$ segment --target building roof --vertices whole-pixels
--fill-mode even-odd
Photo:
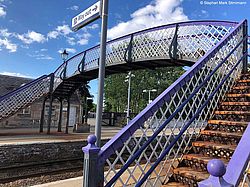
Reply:
[[[33,80],[29,78],[17,77],[13,76],[3,75],[0,74],[0,96],[2,96],[16,89],[24,84],[28,83],[29,82]]]

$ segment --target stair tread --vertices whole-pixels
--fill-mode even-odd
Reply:
[[[212,157],[211,157],[200,154],[196,154],[194,153],[192,154],[187,154],[183,156],[183,159],[190,160],[195,160],[193,159],[200,161],[204,161],[202,162],[207,164],[208,162],[209,161],[216,158]],[[221,160],[226,164],[229,162],[225,159],[221,158],[219,159]]]
[[[172,171],[176,174],[178,174],[184,176],[188,178],[194,179],[198,181],[200,181],[208,178],[209,176],[209,174],[207,172],[203,171],[198,171],[192,168],[188,167],[180,167],[175,169]]]
[[[227,94],[227,97],[250,97],[250,93],[243,93],[241,94]]]
[[[235,137],[240,138],[242,137],[242,133],[236,132],[228,132],[222,131],[206,130],[202,130],[201,133],[203,135],[215,135],[225,137]]]
[[[250,89],[250,86],[235,86],[231,89],[234,90],[239,90],[246,89]]]
[[[250,111],[229,111],[217,110],[219,111],[215,111],[214,114],[227,115],[233,114],[242,115],[250,115]]]
[[[250,79],[241,79],[243,80],[239,80],[236,82],[243,83],[250,83]]]
[[[245,106],[250,105],[250,102],[221,102],[220,105],[224,105],[237,106]]]
[[[248,122],[244,121],[235,121],[221,120],[208,120],[208,123],[211,124],[226,125],[240,125],[243,126],[241,125],[245,126],[248,125]]]
[[[192,143],[193,146],[198,147],[203,147],[217,149],[226,149],[234,151],[236,149],[237,145],[231,145],[218,143],[214,142],[206,141],[196,141]]]
[[[161,186],[162,187],[188,187],[188,185],[185,185],[181,183],[175,182],[170,182],[166,184]]]

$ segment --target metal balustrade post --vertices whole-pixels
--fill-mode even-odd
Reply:
[[[60,108],[59,115],[58,128],[58,132],[62,132],[61,128],[62,124],[62,119],[63,105],[63,99],[58,100],[60,101]]]
[[[51,121],[52,115],[52,109],[53,99],[53,95],[54,79],[54,75],[52,72],[50,82],[49,97],[50,101],[49,106],[48,119],[47,130],[47,134],[50,134]]]
[[[84,71],[84,67],[85,61],[86,52],[85,50],[82,61],[81,62],[81,73],[85,72]]]
[[[40,124],[40,128],[39,132],[42,133],[43,132],[44,120],[45,105],[46,103],[47,97],[44,97],[42,107],[41,113]]]
[[[133,40],[133,36],[135,35],[131,34],[131,37],[130,42],[128,48],[128,62],[132,62],[132,54]]]
[[[234,185],[229,183],[226,181],[225,181],[223,177],[226,172],[226,167],[222,161],[218,159],[213,159],[209,161],[207,165],[207,169],[210,174],[209,178],[205,180],[198,183],[198,186],[201,187],[234,187]]]
[[[70,98],[68,98],[67,101],[67,119],[66,126],[65,133],[68,134],[69,120],[70,114]]]
[[[82,148],[82,150],[84,154],[84,158],[83,175],[83,187],[100,187],[104,186],[104,165],[97,161],[99,160],[98,155],[101,149],[95,145],[97,139],[95,135],[89,135],[87,141],[88,141],[88,145]]]
[[[245,41],[243,43],[243,52],[242,56],[243,55],[248,52],[248,37],[247,39],[248,33],[248,29],[247,20],[245,20],[243,24],[243,37],[246,37]],[[247,70],[248,58],[246,55],[243,60],[243,68],[242,72],[245,73],[247,73]]]
[[[178,47],[177,49],[178,45],[178,32],[179,26],[177,23],[176,26],[174,36],[170,45],[169,50],[169,56],[171,59],[172,60],[177,60],[178,58],[178,53],[177,55],[178,51]]]

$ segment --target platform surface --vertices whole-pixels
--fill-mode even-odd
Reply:
[[[69,134],[65,134],[63,130],[63,132],[56,132],[57,129],[51,129],[51,133],[48,135],[45,130],[45,132],[41,133],[38,132],[38,129],[25,129],[21,128],[23,129],[0,129],[1,133],[0,134],[0,146],[4,145],[15,144],[20,144],[41,143],[47,143],[60,142],[77,141],[86,140],[89,134],[94,134],[94,132],[88,133],[74,133],[72,132],[72,128],[69,129]],[[119,127],[110,127],[102,126],[102,139],[109,139],[113,137],[121,128]]]

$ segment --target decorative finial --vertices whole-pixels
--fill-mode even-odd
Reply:
[[[89,135],[87,139],[88,143],[89,144],[94,145],[95,144],[97,139],[95,135],[91,134],[92,135]]]
[[[226,167],[224,163],[219,159],[213,159],[209,161],[207,165],[207,169],[210,174],[215,177],[222,177],[226,172]]]

